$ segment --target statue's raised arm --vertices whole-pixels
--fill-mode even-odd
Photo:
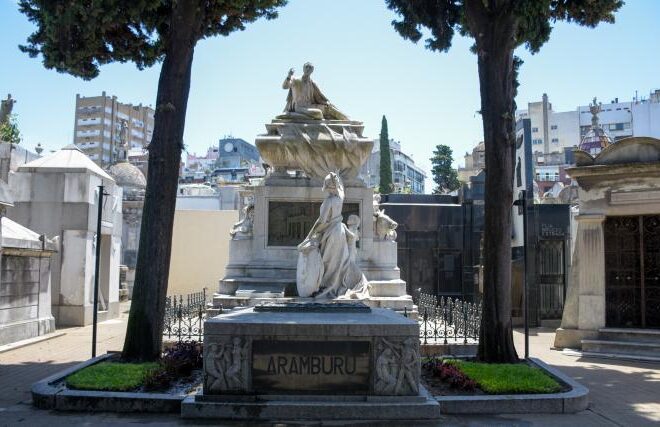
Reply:
[[[290,89],[291,85],[291,83],[290,85],[294,72],[295,74],[295,70],[292,68],[291,68],[288,73],[288,74],[283,83],[282,86],[283,89]]]
[[[290,69],[286,79],[282,85],[283,89],[289,89],[284,113],[277,118],[294,120],[298,119],[309,120],[349,120],[348,117],[331,104],[311,78],[311,75],[314,70],[314,66],[309,62],[303,65],[303,74],[300,78],[294,77],[294,68]]]

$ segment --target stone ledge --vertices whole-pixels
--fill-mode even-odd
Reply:
[[[488,395],[472,396],[434,396],[440,405],[440,409],[443,414],[508,414],[551,413],[573,413],[586,410],[589,405],[589,392],[587,388],[560,371],[549,366],[537,358],[529,358],[532,363],[556,379],[571,387],[571,391],[549,394]]]
[[[180,411],[184,394],[176,395],[160,393],[114,392],[106,391],[76,390],[68,389],[62,385],[62,380],[75,372],[84,368],[116,357],[117,353],[109,353],[78,364],[57,373],[33,384],[31,390],[33,405],[41,409],[48,409],[62,411],[97,412],[101,411],[114,412],[176,413]]]
[[[65,335],[68,332],[62,331],[55,331],[50,333],[29,338],[5,344],[0,346],[0,353],[4,353],[27,346],[45,341]],[[3,330],[0,328],[0,332]]]
[[[186,397],[181,406],[181,418],[203,418],[232,420],[271,421],[358,421],[413,420],[433,420],[441,417],[439,405],[421,385],[420,392],[416,397],[371,396],[360,398],[352,396],[317,396],[311,399],[309,395],[298,396],[292,395],[282,396],[280,400],[275,396],[268,396],[266,400],[256,396],[254,401],[240,401],[230,398],[222,401],[222,396],[218,396],[211,402],[198,399],[194,396]]]

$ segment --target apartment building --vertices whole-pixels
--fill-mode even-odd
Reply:
[[[578,106],[575,110],[559,112],[553,110],[552,105],[549,101],[547,94],[543,94],[541,101],[528,103],[528,109],[516,111],[516,119],[530,119],[532,136],[532,151],[538,153],[549,153],[562,152],[564,148],[570,148],[578,146],[587,133],[592,129],[591,122],[592,116],[589,105]],[[614,142],[624,138],[635,136],[646,136],[660,138],[660,89],[651,91],[647,98],[634,97],[632,101],[620,101],[616,98],[607,103],[602,103],[599,115],[599,122],[602,129],[610,135]]]
[[[425,180],[427,176],[426,172],[416,164],[412,157],[402,151],[400,142],[390,139],[390,155],[392,166],[392,178],[395,193],[409,191],[414,194],[425,194]],[[374,142],[374,147],[370,156],[361,169],[361,174],[368,187],[378,187],[380,183],[380,143],[377,138]]]
[[[108,96],[104,90],[100,96],[84,97],[77,94],[76,98],[74,132],[74,144],[96,163],[102,167],[108,167],[116,161],[122,139],[125,139],[129,149],[143,149],[151,140],[154,127],[154,110],[148,106],[120,103],[115,96]]]

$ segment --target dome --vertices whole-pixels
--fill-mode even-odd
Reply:
[[[579,146],[579,149],[588,153],[592,155],[592,156],[597,154],[601,151],[608,146],[613,143],[611,137],[600,127],[596,127],[598,128],[593,128],[588,131],[583,138]]]
[[[598,103],[596,98],[594,98],[592,103],[588,106],[592,115],[592,122],[591,129],[585,134],[580,143],[578,148],[583,151],[588,153],[592,156],[595,156],[608,146],[613,143],[612,139],[607,134],[599,124],[598,114],[602,111],[601,103]]]
[[[140,169],[126,161],[120,162],[113,165],[108,169],[108,173],[113,177],[117,185],[123,188],[137,188],[142,189],[146,188],[146,178]]]

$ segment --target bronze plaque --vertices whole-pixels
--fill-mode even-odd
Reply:
[[[363,394],[369,392],[370,361],[369,352],[371,344],[367,341],[282,341],[260,340],[252,342],[252,387],[254,391],[264,393]]]
[[[319,216],[321,202],[300,202],[270,201],[268,204],[268,246],[297,246],[304,239]],[[342,207],[343,222],[346,222],[349,215],[354,214],[360,216],[359,203],[344,203]]]

